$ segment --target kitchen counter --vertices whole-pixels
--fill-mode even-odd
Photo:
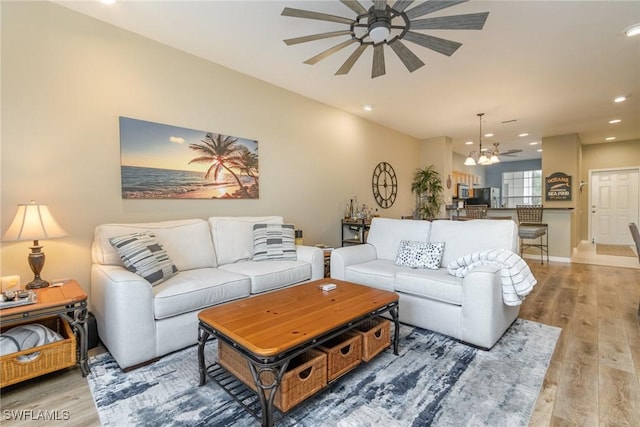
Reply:
[[[543,210],[543,217],[542,221],[548,225],[549,243],[549,257],[551,261],[570,262],[571,255],[573,251],[576,230],[573,226],[574,222],[575,208],[545,208]],[[489,208],[487,211],[487,219],[491,219],[491,217],[500,217],[500,219],[509,216],[517,223],[517,214],[515,208]],[[464,209],[459,210],[451,207],[446,208],[447,215],[450,219],[454,219],[459,216],[464,217],[466,213]],[[523,257],[533,259],[539,259],[539,253],[533,253],[529,254],[525,253]]]

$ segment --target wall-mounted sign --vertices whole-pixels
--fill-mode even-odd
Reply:
[[[557,172],[545,178],[545,201],[569,201],[572,197],[571,176],[561,172]]]

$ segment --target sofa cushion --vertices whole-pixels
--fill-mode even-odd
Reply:
[[[415,220],[405,220],[385,218],[373,218],[366,242],[372,244],[376,249],[378,259],[395,261],[402,240],[423,241],[428,243],[431,229],[431,223],[427,221]]]
[[[395,273],[402,268],[395,265],[393,260],[382,260],[378,259],[372,261],[351,265],[345,268],[344,275],[344,280],[385,290],[394,291]]]
[[[248,276],[251,284],[251,293],[254,294],[280,288],[311,279],[311,263],[300,261],[278,260],[268,262],[252,261],[245,261],[222,265],[218,268],[231,272]]]
[[[474,252],[481,252],[498,248],[517,252],[518,243],[518,228],[514,221],[477,219],[470,221],[447,221],[441,220],[432,222],[430,241],[435,242],[445,241],[446,243],[441,265],[446,266],[457,259]]]
[[[217,263],[221,265],[250,260],[253,255],[253,225],[257,223],[282,224],[284,219],[279,216],[266,216],[262,217],[210,217],[208,221],[209,223],[211,236],[213,241],[217,257]]]
[[[174,275],[178,270],[167,254],[164,248],[156,239],[154,234],[150,233],[136,233],[132,234],[108,239],[120,256],[126,268],[130,271],[137,274],[150,282],[152,286],[158,285]]]
[[[462,285],[463,279],[455,277],[449,274],[445,268],[434,270],[430,270],[404,268],[396,273],[395,291],[397,291],[448,303],[458,305],[462,305],[463,299],[463,290]]]
[[[253,242],[254,244],[253,261],[279,260],[296,260],[297,256],[295,242],[295,236],[294,225],[290,224],[253,224]]]
[[[154,296],[154,315],[156,319],[162,319],[197,310],[232,300],[248,296],[250,292],[250,281],[248,277],[219,269],[215,268],[207,268],[205,269],[194,269],[180,272],[161,284],[153,288]]]
[[[95,227],[92,256],[95,263],[106,265],[124,265],[117,252],[109,242],[109,238],[140,232],[152,232],[163,246],[172,260],[180,271],[199,268],[216,267],[216,258],[211,236],[207,222],[201,219],[191,219],[148,223],[118,224],[105,224]]]
[[[445,242],[425,242],[402,240],[395,262],[395,265],[412,268],[418,268],[439,269],[444,249]]]

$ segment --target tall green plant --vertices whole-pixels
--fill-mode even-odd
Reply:
[[[416,194],[416,215],[422,219],[434,219],[439,213],[441,207],[444,203],[443,188],[441,179],[439,174],[435,169],[433,165],[429,165],[423,169],[416,169],[411,187],[411,191]]]

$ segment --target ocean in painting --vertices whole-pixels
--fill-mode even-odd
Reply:
[[[235,192],[240,189],[234,176],[227,175],[223,181],[215,181],[211,179],[204,179],[204,172],[175,170],[141,167],[122,165],[121,169],[122,183],[122,197],[126,199],[160,199],[183,198],[241,198]],[[254,179],[245,175],[239,175],[241,182],[247,187],[253,187]],[[258,198],[252,194],[250,198]],[[245,194],[243,198],[248,198]]]

